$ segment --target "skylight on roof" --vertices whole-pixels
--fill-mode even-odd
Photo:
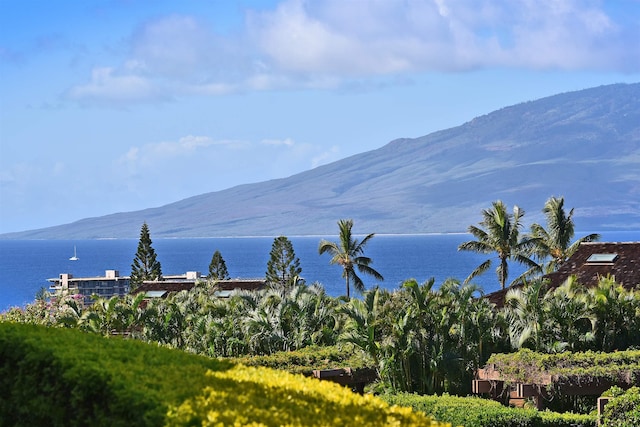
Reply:
[[[150,298],[159,298],[163,297],[166,292],[167,294],[167,291],[165,290],[154,290],[152,291],[148,291],[146,292],[146,296]]]
[[[595,254],[591,254],[587,260],[587,262],[600,263],[609,263],[614,262],[618,255],[617,253],[593,253]]]

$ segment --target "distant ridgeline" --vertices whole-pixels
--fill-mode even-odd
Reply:
[[[333,233],[336,220],[351,217],[363,232],[411,234],[433,232],[460,232],[478,221],[479,211],[495,200],[522,207],[530,220],[539,220],[541,207],[549,196],[563,196],[569,206],[576,208],[577,230],[640,230],[640,208],[637,190],[640,180],[640,83],[610,85],[561,94],[500,109],[456,127],[413,139],[398,139],[378,149],[353,156],[286,178],[251,184],[196,196],[160,207],[93,218],[55,227],[2,235],[1,238],[136,238],[139,225],[147,220],[156,237],[190,237],[327,235]]]

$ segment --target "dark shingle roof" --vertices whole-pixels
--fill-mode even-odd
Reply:
[[[166,291],[165,295],[169,293],[178,292],[184,290],[191,290],[195,284],[195,280],[189,280],[182,279],[178,280],[169,280],[149,281],[144,283],[131,292],[133,295],[141,292],[160,291]],[[252,291],[261,289],[265,287],[266,283],[265,279],[229,279],[217,281],[216,285],[219,290],[229,291],[238,290],[248,290]]]
[[[573,255],[555,272],[544,276],[548,281],[548,290],[555,289],[564,283],[570,276],[575,275],[579,284],[586,287],[593,287],[597,285],[600,277],[612,276],[616,282],[628,289],[640,288],[640,242],[590,242],[582,243]],[[511,287],[485,295],[488,299],[499,307],[503,306],[505,295]],[[591,261],[590,257],[594,254],[615,254],[613,261]]]
[[[600,277],[609,275],[614,277],[616,282],[628,289],[634,288],[640,284],[640,242],[625,242],[621,243],[609,242],[592,242],[581,244],[573,256],[562,265],[559,270],[546,276],[550,282],[550,288],[559,287],[570,275],[575,275],[579,284],[588,287],[596,286]],[[594,254],[616,254],[615,258],[612,262],[590,261],[589,258]]]

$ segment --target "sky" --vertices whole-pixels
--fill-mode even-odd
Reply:
[[[595,1],[591,0],[239,0],[235,1],[173,0],[0,0],[0,233],[33,229],[68,223],[84,218],[160,206],[192,196],[245,184],[287,177],[349,156],[380,148],[394,139],[419,137],[458,125],[499,108],[560,93],[608,84],[640,82],[640,0]]]

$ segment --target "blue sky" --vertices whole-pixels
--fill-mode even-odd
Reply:
[[[505,106],[558,93],[611,83],[640,81],[640,0],[599,1],[583,0],[423,0],[338,0],[138,1],[0,0],[0,233],[51,226],[95,216],[159,206],[194,195],[287,176],[358,153],[376,149],[399,137],[418,137],[462,123]]]

